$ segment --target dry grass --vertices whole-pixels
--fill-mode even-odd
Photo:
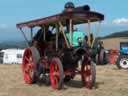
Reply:
[[[118,70],[115,65],[97,66],[97,88],[95,89],[90,90],[83,87],[82,87],[79,76],[67,84],[64,85],[64,89],[57,91],[58,90],[54,90],[50,87],[49,87],[42,85],[43,86],[35,85],[28,85],[24,84],[23,77],[22,79],[21,65],[0,65],[0,96],[128,96],[128,70]]]

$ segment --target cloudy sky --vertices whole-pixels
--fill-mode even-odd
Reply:
[[[104,36],[109,34],[113,32],[123,31],[124,30],[128,30],[128,11],[127,13],[128,7],[128,0],[0,0],[0,34],[0,42],[14,40],[22,40],[22,36],[20,32],[16,27],[16,24],[20,22],[27,21],[34,19],[40,18],[52,15],[58,13],[62,11],[66,2],[71,1],[75,4],[75,6],[83,5],[87,4],[91,6],[91,10],[103,13],[105,15],[105,19],[102,23],[101,28],[99,35],[102,36]]]

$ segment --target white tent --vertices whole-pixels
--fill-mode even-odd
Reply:
[[[21,64],[22,62],[22,58],[24,51],[24,49],[8,49],[0,51],[3,53],[3,64]]]

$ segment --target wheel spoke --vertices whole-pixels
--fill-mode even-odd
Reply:
[[[29,59],[26,55],[25,58],[26,62],[29,62]]]
[[[56,72],[56,76],[59,77],[60,76],[60,72]]]
[[[93,86],[92,83],[94,84],[93,81],[93,75],[92,70],[93,70],[91,66],[92,66],[90,61],[85,60],[85,62],[83,62],[82,69],[81,68],[82,76],[82,80],[85,87],[90,88]]]
[[[59,69],[57,64],[54,64],[54,70],[53,74],[54,76],[59,77],[60,75]]]
[[[33,74],[33,70],[31,68],[29,71],[29,75],[32,80]]]
[[[33,61],[30,65],[31,69],[34,69],[34,66]]]
[[[58,65],[56,64],[54,64],[54,71],[57,72],[58,72]]]
[[[33,63],[33,59],[31,55],[29,58],[29,62],[32,63]]]
[[[85,65],[84,70],[83,71],[85,76],[90,76],[91,74],[91,69],[90,65]]]
[[[24,70],[27,74],[29,70],[29,63],[27,63]]]
[[[59,81],[57,77],[54,77],[54,78],[55,87],[59,87],[58,86]]]

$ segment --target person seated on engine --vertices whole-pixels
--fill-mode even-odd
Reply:
[[[39,29],[33,38],[32,42],[33,40],[33,46],[38,47],[36,48],[40,47],[41,47],[41,46],[44,42],[43,37],[43,33],[42,29],[43,28]]]
[[[46,46],[47,50],[52,50],[53,48],[53,40],[54,36],[50,30],[46,30],[46,37],[45,42],[46,40]]]
[[[53,37],[52,33],[48,28],[50,27],[46,27],[45,30],[45,36],[44,35],[44,30],[43,32],[42,28],[38,30],[34,37],[33,38],[33,46],[34,46],[40,50],[43,50],[44,52],[44,49],[49,49],[47,50],[52,49],[53,46],[52,45],[51,38]],[[45,38],[44,40],[44,36]]]
[[[46,27],[45,33],[46,31],[45,35],[46,33],[45,41],[50,42],[52,40],[53,36],[52,32],[47,28]]]

